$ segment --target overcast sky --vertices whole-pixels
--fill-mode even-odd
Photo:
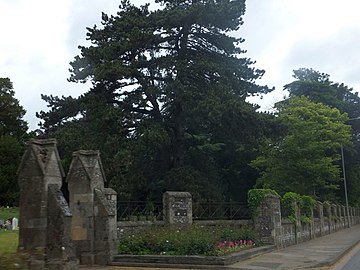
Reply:
[[[248,50],[246,56],[256,61],[255,67],[266,70],[265,76],[257,83],[277,88],[274,92],[261,100],[252,100],[260,103],[263,109],[270,109],[274,102],[281,100],[284,94],[282,90],[284,85],[292,81],[292,70],[302,67],[311,68],[329,74],[332,81],[344,83],[360,92],[360,22],[359,18],[360,2],[356,0],[246,0],[247,9],[244,19],[244,24],[236,34],[246,39],[241,48]],[[89,85],[70,83],[66,81],[69,76],[69,63],[79,52],[76,46],[86,44],[86,27],[91,27],[95,24],[99,25],[102,11],[108,14],[115,14],[118,10],[119,0],[0,0],[0,77],[9,77],[13,83],[16,96],[27,112],[25,119],[29,124],[31,129],[35,129],[39,121],[34,114],[41,110],[46,110],[46,103],[41,100],[40,94],[71,96],[75,97],[89,90]],[[152,2],[144,0],[136,0],[132,3]]]

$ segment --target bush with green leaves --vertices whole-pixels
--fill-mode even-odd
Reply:
[[[143,255],[147,254],[156,255],[193,255],[214,256],[218,255],[218,244],[223,241],[229,241],[250,240],[254,243],[258,243],[256,233],[252,230],[248,228],[241,228],[233,226],[217,226],[211,227],[196,225],[192,225],[193,226],[179,228],[159,227],[152,227],[144,231],[131,235],[126,236],[120,239],[119,248],[119,253],[124,254]]]
[[[295,204],[296,204],[300,207],[301,211],[300,220],[303,223],[310,223],[312,218],[312,210],[315,206],[316,205],[316,201],[313,197],[305,195],[301,195],[294,192],[288,192],[283,195],[281,202],[284,209],[283,212],[285,215],[291,222],[296,223],[296,221]]]
[[[269,194],[271,194],[279,197],[279,195],[275,190],[271,189],[252,189],[248,191],[248,204],[252,218],[253,217],[257,214],[256,213],[257,209],[261,204],[264,200],[265,197]]]

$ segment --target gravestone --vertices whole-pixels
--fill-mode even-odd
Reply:
[[[188,225],[192,224],[192,198],[190,192],[170,192],[168,191],[164,193],[163,198],[164,220],[166,224],[171,225]]]
[[[12,224],[11,222],[12,226],[12,230],[17,230],[18,228],[18,220],[15,216],[13,219],[12,217]]]

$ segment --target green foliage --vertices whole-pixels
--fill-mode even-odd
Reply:
[[[278,105],[279,109],[277,121],[286,128],[286,132],[277,138],[269,139],[262,147],[261,154],[251,164],[260,170],[261,176],[258,180],[258,185],[275,189],[281,194],[291,191],[301,194],[313,194],[322,200],[329,198],[334,199],[340,183],[340,170],[338,163],[340,158],[339,151],[341,145],[346,145],[350,144],[350,127],[344,124],[347,119],[347,115],[340,113],[337,109],[326,106],[320,103],[311,102],[307,97],[294,97]]]
[[[12,84],[9,78],[0,78],[0,206],[14,205],[18,199],[18,188],[16,174],[21,158],[23,151],[23,142],[27,136],[26,132],[28,127],[26,122],[22,119],[26,111],[20,106],[18,101],[15,97]]]
[[[295,208],[295,204],[299,204],[301,201],[301,195],[298,194],[294,192],[286,192],[282,197],[281,202],[281,206],[283,209],[283,213],[292,223],[296,223],[296,217]]]
[[[119,254],[131,254],[142,255],[146,254],[169,255],[203,255],[207,256],[212,255],[217,255],[217,244],[222,241],[251,240],[254,242],[257,240],[256,235],[253,231],[247,228],[241,229],[237,227],[222,226],[212,227],[205,227],[194,225],[190,227],[180,228],[161,228],[157,227],[132,235],[126,236],[120,239],[119,248]]]
[[[127,1],[122,1],[119,12],[115,16],[102,15],[102,27],[88,28],[87,36],[92,46],[80,46],[81,53],[71,63],[70,81],[79,82],[92,81],[93,87],[80,98],[43,96],[51,111],[38,113],[38,117],[44,120],[42,128],[45,135],[58,138],[59,151],[64,160],[65,170],[70,161],[73,150],[80,149],[100,149],[109,184],[118,191],[119,198],[137,200],[159,200],[164,190],[183,189],[193,192],[194,199],[207,201],[228,200],[245,200],[247,188],[254,186],[257,172],[247,164],[255,157],[255,149],[264,135],[265,117],[256,112],[257,107],[245,101],[248,96],[265,93],[271,90],[254,84],[265,72],[252,67],[253,63],[250,59],[240,57],[245,52],[239,47],[244,39],[232,37],[230,33],[240,27],[245,9],[245,0],[205,1],[160,1],[164,4],[162,9],[150,11],[147,5],[138,8]]]
[[[14,217],[19,218],[19,208],[12,208],[0,207],[0,219],[5,220],[9,219],[14,218]]]
[[[313,197],[304,195],[302,196],[301,197],[300,205],[301,209],[301,212],[302,216],[309,218],[311,218],[312,208],[313,210],[316,204],[316,200]]]
[[[342,83],[335,83],[330,80],[330,75],[316,71],[310,68],[302,68],[293,71],[294,73],[293,77],[297,80],[284,86],[284,89],[289,91],[290,97],[295,96],[307,96],[312,102],[321,103],[340,110],[342,112],[346,112],[350,118],[360,117],[360,109],[358,105],[360,101],[358,94],[353,92],[353,89],[346,86]]]
[[[303,223],[309,224],[311,222],[312,216],[312,210],[315,206],[316,205],[316,201],[313,197],[305,195],[301,195],[293,192],[288,192],[283,195],[283,196],[281,200],[281,205],[283,209],[283,212],[291,222],[296,223],[296,219],[295,206],[296,203],[300,209],[300,221]]]
[[[301,68],[297,70],[294,70],[294,75],[295,81],[285,86],[285,89],[289,91],[290,97],[295,96],[305,96],[315,102],[320,102],[331,107],[339,109],[343,113],[347,113],[350,119],[345,123],[352,126],[352,135],[353,145],[347,145],[344,149],[344,159],[345,163],[349,202],[353,205],[360,205],[359,200],[360,196],[360,175],[358,169],[360,165],[360,145],[358,141],[360,133],[360,123],[359,119],[360,115],[360,106],[359,108],[360,99],[359,94],[352,89],[342,83],[336,83],[330,80],[330,75],[316,71],[310,68]],[[342,198],[342,202],[345,203],[343,185],[336,195]],[[333,198],[327,198],[334,200],[334,195]]]
[[[27,130],[27,123],[22,119],[25,114],[25,111],[21,105],[19,105],[19,101],[15,98],[15,94],[12,83],[9,78],[0,78],[0,136],[11,136],[17,138],[21,138]]]
[[[251,215],[253,218],[256,214],[256,211],[257,209],[261,204],[264,200],[264,199],[268,194],[272,194],[276,196],[279,196],[277,192],[275,190],[269,189],[252,189],[248,191],[248,200],[247,198],[249,208],[250,208]]]

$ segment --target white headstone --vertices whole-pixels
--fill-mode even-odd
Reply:
[[[18,220],[15,216],[12,220],[12,230],[14,230],[18,229]]]

